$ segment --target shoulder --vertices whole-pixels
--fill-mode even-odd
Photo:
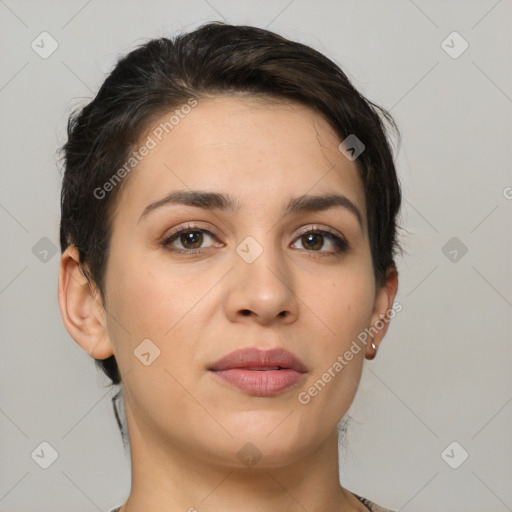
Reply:
[[[370,512],[394,512],[393,510],[380,506],[365,498],[351,491],[350,491],[361,503],[367,507]]]

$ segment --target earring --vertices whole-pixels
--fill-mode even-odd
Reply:
[[[373,341],[372,339],[371,346],[374,352],[369,354],[367,354],[366,353],[365,358],[369,360],[373,360],[375,358],[377,350],[377,347]]]

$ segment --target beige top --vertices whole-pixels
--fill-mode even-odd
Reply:
[[[365,498],[358,495],[353,492],[351,492],[356,498],[368,508],[369,512],[395,512],[395,511],[380,506],[376,504]],[[121,506],[110,511],[113,512],[119,512]]]

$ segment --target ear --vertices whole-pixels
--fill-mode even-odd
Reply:
[[[64,325],[71,336],[83,349],[96,359],[104,359],[114,354],[108,331],[106,317],[106,313],[102,305],[99,292],[96,287],[92,291],[90,285],[83,273],[80,264],[78,249],[70,245],[61,256],[58,286],[58,298],[59,306]]]
[[[371,334],[371,340],[366,347],[366,359],[372,359],[375,357],[378,347],[387,332],[391,318],[394,317],[390,315],[398,287],[398,272],[394,264],[388,270],[385,283],[382,287],[377,290],[374,309],[372,313],[370,326],[368,329]],[[372,342],[377,347],[373,350]]]

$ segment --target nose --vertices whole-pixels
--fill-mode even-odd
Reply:
[[[296,319],[298,314],[298,298],[294,291],[295,285],[292,264],[286,254],[271,241],[270,236],[261,235],[259,243],[254,237],[249,237],[237,247],[237,251],[233,252],[233,270],[229,273],[228,294],[226,302],[226,313],[230,321],[237,322],[243,321],[254,322],[264,325],[293,323]]]

